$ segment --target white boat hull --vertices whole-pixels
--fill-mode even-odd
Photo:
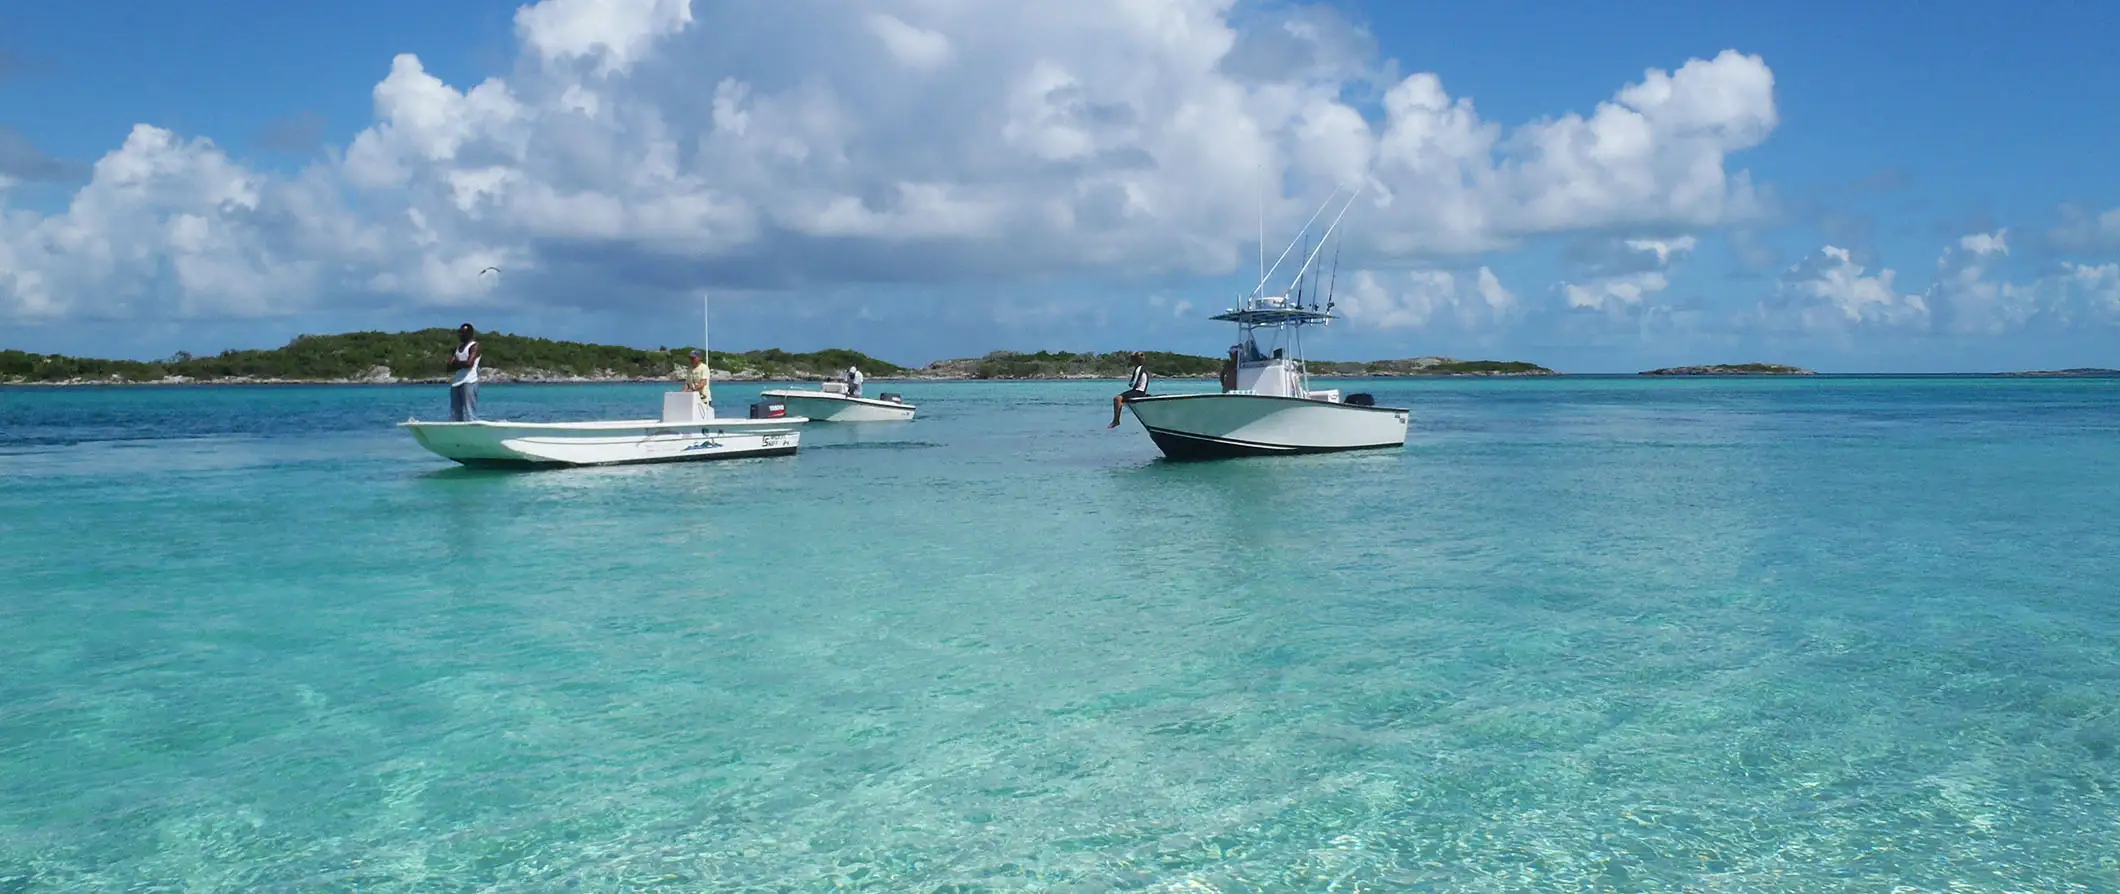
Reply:
[[[784,403],[790,415],[801,416],[816,422],[848,423],[853,422],[904,421],[914,419],[916,406],[906,403],[848,396],[819,391],[795,390],[771,390],[761,392],[761,397],[778,400]]]
[[[785,455],[797,453],[802,418],[793,416],[773,419],[712,419],[676,422],[641,420],[562,423],[501,422],[400,422],[423,447],[445,458],[470,466],[520,467],[579,466],[708,460]]]
[[[1245,394],[1211,393],[1143,397],[1125,404],[1167,457],[1177,460],[1212,459],[1249,456],[1282,455],[1403,447],[1410,413],[1406,409],[1345,404],[1323,400]]]

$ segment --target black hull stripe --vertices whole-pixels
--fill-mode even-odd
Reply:
[[[1360,445],[1325,447],[1295,447],[1226,438],[1218,438],[1143,426],[1166,456],[1173,459],[1212,459],[1263,456],[1314,454],[1403,447],[1403,441]]]
[[[775,447],[755,450],[687,456],[683,455],[603,463],[574,463],[559,461],[499,459],[458,459],[454,461],[471,468],[514,469],[583,468],[618,465],[634,465],[681,462],[697,462],[792,455],[797,453],[797,447]]]

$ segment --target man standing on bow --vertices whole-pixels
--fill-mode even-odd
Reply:
[[[472,324],[466,322],[458,328],[459,343],[452,352],[446,367],[450,374],[450,396],[451,420],[458,422],[475,421],[481,352]]]

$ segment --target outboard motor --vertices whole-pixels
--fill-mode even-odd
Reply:
[[[1346,395],[1343,399],[1343,403],[1347,405],[1358,406],[1375,406],[1375,401],[1372,395],[1368,393],[1355,393]]]
[[[903,403],[902,394],[893,392],[885,392],[878,395],[882,401]]]
[[[785,417],[786,411],[784,403],[776,401],[759,401],[751,404],[749,408],[749,418],[756,419]]]

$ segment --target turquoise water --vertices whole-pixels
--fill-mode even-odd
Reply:
[[[440,388],[0,389],[0,891],[1042,890],[1067,891],[2120,891],[2120,386],[2107,380],[1557,380],[1362,382],[1415,414],[1405,451],[1196,464],[1164,464],[1137,425],[1106,431],[1113,382],[887,385],[923,405],[913,424],[809,429],[797,457],[524,474],[463,471],[418,449],[392,422],[447,413]],[[488,417],[652,415],[655,386],[489,386],[481,397]],[[757,393],[721,384],[724,408]]]

